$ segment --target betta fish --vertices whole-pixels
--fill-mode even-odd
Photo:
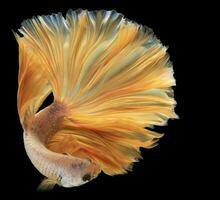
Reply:
[[[64,18],[61,13],[56,14],[39,16],[23,21],[18,33],[14,33],[19,46],[19,66],[17,104],[20,122],[23,128],[23,139],[26,152],[32,163],[45,178],[39,186],[41,190],[53,188],[55,184],[65,187],[72,187],[84,184],[97,177],[100,172],[110,175],[124,174],[132,169],[132,165],[141,158],[140,148],[153,148],[162,135],[152,130],[155,125],[159,126],[166,125],[168,120],[178,118],[174,110],[176,103],[173,97],[173,87],[175,83],[172,64],[166,49],[150,28],[129,20],[115,10],[107,11],[69,10]],[[51,104],[40,110],[40,108],[47,97],[52,94],[54,99]]]

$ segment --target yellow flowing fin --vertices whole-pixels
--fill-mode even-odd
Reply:
[[[41,66],[40,66],[48,80],[52,88],[53,93],[55,100],[60,100],[62,89],[64,86],[64,78],[66,69],[65,62],[64,54],[66,37],[67,37],[67,30],[65,21],[61,14],[59,14],[48,16],[39,16],[36,18],[29,19],[22,22],[22,26],[19,30],[24,37],[22,38],[28,47],[34,51],[36,56],[41,62]]]
[[[15,35],[15,36],[19,45],[19,65],[18,88],[18,92],[17,96],[18,100],[18,110],[21,122],[24,124],[26,119],[28,119],[32,114],[36,113],[39,108],[44,100],[49,94],[51,92],[51,88],[49,82],[42,69],[41,68],[41,64],[42,66],[41,60],[36,56],[34,50],[28,47],[28,46],[23,38],[16,34]]]
[[[34,49],[36,54],[42,62],[42,67],[46,73],[52,87],[55,100],[73,102],[72,100],[79,91],[85,75],[90,71],[95,62],[105,50],[109,48],[111,44],[117,36],[117,32],[119,32],[120,26],[119,26],[122,21],[122,15],[112,11],[89,12],[87,11],[70,11],[68,13],[65,20],[61,13],[45,16],[40,16],[24,21],[21,28],[19,30],[24,36],[23,40],[27,43],[29,47]],[[123,44],[118,43],[119,49],[123,48]],[[122,34],[122,38],[125,34],[125,33]]]
[[[60,153],[70,154],[71,155],[92,160],[93,162],[98,164],[105,173],[111,175],[124,173],[128,170],[131,169],[132,163],[138,161],[140,157],[139,147],[150,148],[154,146],[157,141],[162,135],[146,129],[140,127],[133,124],[128,120],[123,120],[118,121],[114,120],[109,120],[105,123],[96,121],[94,123],[86,124],[89,122],[85,119],[84,124],[78,122],[78,121],[66,119],[62,126],[62,130],[56,133],[48,142],[48,148],[53,151]]]
[[[124,173],[131,168],[132,164],[140,158],[140,147],[151,148],[161,135],[146,129],[155,125],[165,125],[169,118],[177,118],[174,109],[176,103],[173,97],[173,92],[171,87],[175,85],[172,66],[166,53],[166,49],[154,35],[151,29],[137,24],[126,19],[120,14],[114,11],[100,11],[90,12],[86,10],[70,11],[65,18],[60,14],[55,14],[48,16],[42,16],[24,21],[20,32],[24,35],[23,39],[28,47],[34,51],[36,56],[42,64],[41,68],[45,73],[51,86],[55,101],[63,103],[68,107],[68,113],[59,131],[48,140],[48,148],[54,151],[90,159],[94,162],[99,164],[104,172],[110,175]]]

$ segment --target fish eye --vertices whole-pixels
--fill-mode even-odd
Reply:
[[[85,174],[82,178],[83,181],[87,181],[91,180],[91,174],[87,173],[88,174]]]

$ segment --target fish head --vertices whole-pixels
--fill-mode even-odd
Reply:
[[[65,169],[64,174],[63,172],[60,176],[59,186],[60,185],[67,188],[79,186],[84,184],[88,182],[97,177],[101,170],[100,169],[97,165],[89,161],[85,161],[87,162],[79,163],[75,163],[69,166],[68,169]]]

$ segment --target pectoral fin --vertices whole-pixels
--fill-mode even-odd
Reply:
[[[52,190],[57,183],[57,181],[56,180],[48,179],[50,178],[45,178],[39,185],[37,189],[37,191],[43,192],[46,191]]]

